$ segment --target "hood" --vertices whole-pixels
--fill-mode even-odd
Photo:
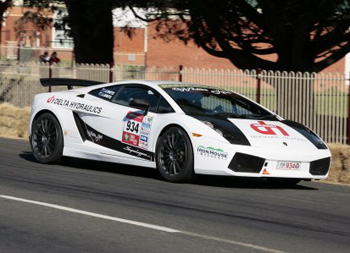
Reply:
[[[249,141],[251,146],[269,148],[274,149],[278,148],[279,149],[286,150],[291,149],[296,150],[303,151],[307,152],[308,150],[316,148],[323,149],[322,144],[325,146],[323,142],[311,131],[306,128],[300,124],[295,123],[291,125],[290,121],[286,121],[286,123],[279,121],[258,120],[246,119],[232,119],[227,119],[241,130]]]
[[[214,130],[232,144],[268,148],[277,149],[275,148],[286,150],[294,149],[302,150],[306,152],[311,149],[317,148],[318,149],[328,149],[325,144],[316,134],[306,127],[299,123],[287,120],[280,121],[278,120],[267,120],[232,118],[227,118],[211,116],[202,116],[192,116]]]

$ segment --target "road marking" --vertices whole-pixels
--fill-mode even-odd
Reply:
[[[96,213],[86,211],[58,205],[37,201],[20,198],[15,197],[6,195],[0,195],[0,198],[15,201],[37,205],[51,208],[73,213],[80,214],[101,219],[113,221],[126,224],[147,228],[164,232],[171,233],[176,233],[198,238],[202,239],[211,240],[219,242],[225,243],[257,250],[265,252],[276,253],[285,253],[284,251],[274,250],[276,249],[269,248],[247,243],[240,242],[238,241],[220,238],[201,234],[178,230],[162,226],[155,225],[147,223],[130,220]]]

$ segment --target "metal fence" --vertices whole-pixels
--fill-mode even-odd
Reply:
[[[49,91],[39,85],[39,78],[61,77],[94,80],[106,82],[133,79],[160,80],[170,80],[204,84],[238,92],[256,101],[287,119],[296,121],[306,125],[315,131],[328,143],[350,144],[349,103],[349,82],[344,75],[332,73],[307,73],[281,72],[245,70],[225,69],[207,69],[185,68],[181,66],[174,68],[163,68],[125,65],[117,65],[112,68],[108,65],[93,65],[85,64],[70,66],[51,65],[32,62],[22,64],[14,63],[0,63],[0,102],[8,102],[18,106],[30,106],[35,94]],[[52,87],[53,91],[66,88],[60,87]]]

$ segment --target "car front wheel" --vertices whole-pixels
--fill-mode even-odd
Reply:
[[[194,162],[193,155],[193,151],[191,143],[189,138],[185,131],[178,127],[171,127],[165,131],[159,139],[157,144],[156,153],[156,161],[157,167],[162,177],[168,181],[175,182],[188,182],[192,179]]]
[[[50,113],[44,113],[37,118],[33,123],[32,128],[30,141],[33,154],[37,161],[41,163],[56,163],[60,161],[62,156],[63,146],[63,136],[61,127],[57,119]]]

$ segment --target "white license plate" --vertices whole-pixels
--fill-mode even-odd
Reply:
[[[284,170],[299,170],[301,166],[301,162],[278,162],[277,167],[277,169]]]

